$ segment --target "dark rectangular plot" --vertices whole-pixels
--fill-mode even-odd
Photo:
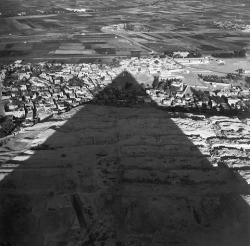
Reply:
[[[221,48],[215,47],[211,45],[207,45],[203,44],[204,45],[200,45],[200,47],[201,49],[206,51],[215,50],[223,50]]]
[[[80,58],[79,61],[79,63],[92,63],[96,61],[96,58]]]
[[[0,50],[0,57],[5,57],[9,56],[10,51],[6,50]]]
[[[84,45],[88,45],[101,44],[108,44],[106,42],[102,41],[86,42],[88,41],[84,42],[86,41],[82,41],[83,46]]]
[[[44,40],[43,43],[50,44],[58,44],[60,43],[56,40]],[[60,41],[61,43],[61,40]]]
[[[37,42],[35,43],[33,43],[33,49],[36,50],[47,50],[52,49],[50,50],[57,49],[59,45],[57,42],[55,43]]]
[[[184,37],[181,37],[181,36],[177,34],[173,35],[170,34],[170,38],[171,37],[175,39],[180,39]]]
[[[39,24],[46,28],[55,28],[59,26],[58,24],[54,23],[46,23],[44,22]]]
[[[25,23],[27,23],[27,19],[22,19],[18,20],[18,22],[23,23],[27,24]]]
[[[190,37],[196,39],[200,40],[204,40],[205,39],[203,35],[196,34],[198,35],[190,35]]]
[[[85,44],[85,49],[92,49],[92,45],[88,44]]]
[[[6,44],[2,44],[0,40],[0,50],[5,50],[6,48]]]
[[[116,50],[113,48],[97,48],[95,49],[94,49],[97,53],[102,54],[116,54]]]
[[[149,47],[153,49],[155,49],[167,51],[186,51],[186,48],[182,47],[183,46],[172,44],[174,45],[169,44],[166,44],[162,43],[164,44],[154,43],[151,43],[147,44],[147,47]]]
[[[23,51],[17,50],[19,51],[15,50],[3,50],[5,51],[0,51],[0,57],[16,56],[25,56],[31,53],[29,52],[31,51]]]
[[[6,45],[6,49],[11,49],[14,45],[15,44],[11,43]]]

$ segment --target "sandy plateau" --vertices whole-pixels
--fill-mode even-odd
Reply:
[[[250,162],[249,146],[250,136],[249,122],[233,118],[215,116],[206,118],[200,116],[169,113],[149,106],[129,108],[87,105],[75,109],[29,128],[1,146],[1,178],[0,191],[2,195],[2,212],[6,220],[1,230],[3,236],[14,245],[53,246],[100,245],[113,246],[129,245],[139,246],[188,245],[192,246],[199,245],[227,246],[231,245],[246,246],[250,241],[250,206],[249,192],[250,174],[249,170]],[[11,203],[6,202],[12,199]]]

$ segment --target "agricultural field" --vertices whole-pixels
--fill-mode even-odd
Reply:
[[[152,51],[158,53],[177,51],[196,50],[206,55],[216,52],[230,52],[244,49],[250,51],[250,33],[237,30],[223,30],[213,25],[214,21],[228,21],[234,19],[236,24],[250,24],[250,19],[247,11],[249,2],[244,0],[239,1],[227,0],[217,2],[212,0],[204,1],[159,1],[139,0],[131,2],[127,0],[123,1],[66,1],[57,0],[51,1],[44,1],[28,0],[24,2],[19,0],[8,0],[0,3],[0,59],[2,63],[21,58],[26,60],[59,59],[82,59],[126,56],[130,56],[132,51],[136,50],[145,55]],[[134,25],[140,25],[140,29],[118,32],[105,27],[124,24],[130,27]],[[80,45],[69,45],[63,46],[61,42],[72,43],[77,43]]]

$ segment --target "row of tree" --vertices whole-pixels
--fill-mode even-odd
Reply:
[[[238,51],[234,51],[230,53],[223,52],[219,53],[214,53],[210,54],[214,57],[219,58],[242,58],[246,57],[246,50],[240,50]]]
[[[242,78],[242,75],[241,75],[237,73],[229,73],[225,76],[211,75],[206,75],[198,74],[198,77],[202,79],[207,82],[226,83],[229,84],[228,80],[235,81],[236,81]]]

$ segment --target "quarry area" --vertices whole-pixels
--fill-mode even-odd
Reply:
[[[28,127],[13,138],[2,144],[0,155],[1,167],[0,171],[1,177],[0,189],[1,195],[1,240],[16,245],[51,246],[102,245],[110,246],[133,245],[157,246],[168,245],[239,245],[246,246],[250,241],[250,195],[249,191],[250,175],[249,169],[250,159],[249,145],[250,137],[250,129],[249,120],[235,117],[197,115],[186,113],[167,112],[146,104],[131,107],[116,107],[101,105],[88,105],[80,106],[60,115],[53,116],[50,120]]]

